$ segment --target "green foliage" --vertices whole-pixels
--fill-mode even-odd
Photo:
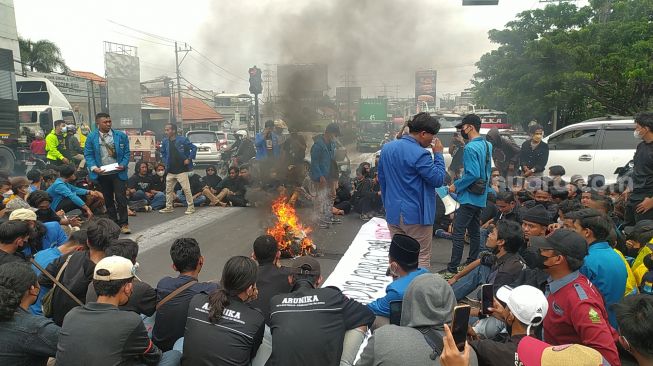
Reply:
[[[652,107],[653,95],[653,0],[591,0],[590,5],[580,8],[565,2],[548,6],[543,9],[522,12],[502,30],[489,31],[489,40],[500,45],[497,49],[483,55],[477,65],[479,70],[473,78],[477,103],[508,112],[513,123],[525,125],[529,121],[535,119],[545,123],[551,120],[553,109],[558,109],[558,127],[590,118],[608,114],[619,115],[630,115]]]
[[[28,39],[19,38],[19,44],[22,61],[30,68],[30,71],[49,73],[57,71],[64,72],[64,73],[69,71],[61,55],[60,50],[57,45],[50,41],[46,40],[41,40],[34,42]]]

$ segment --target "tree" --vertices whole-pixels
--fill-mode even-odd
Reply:
[[[475,95],[478,103],[507,111],[514,121],[524,124],[531,120],[550,121],[554,109],[558,111],[560,126],[590,118],[610,114],[629,115],[650,108],[653,95],[653,24],[649,18],[653,11],[653,0],[592,0],[589,6],[579,8],[569,3],[550,5],[545,8],[520,13],[515,20],[506,24],[506,29],[489,31],[489,40],[500,45],[498,49],[483,55],[477,65],[479,71],[474,77]]]
[[[30,71],[49,73],[57,71],[65,73],[69,71],[61,55],[61,52],[57,45],[50,41],[46,40],[41,40],[34,42],[30,40],[19,37],[19,43],[21,58],[24,63],[30,68]]]

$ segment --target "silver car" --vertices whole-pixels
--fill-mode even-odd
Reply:
[[[197,130],[193,131],[187,131],[186,136],[197,148],[197,153],[194,161],[198,164],[207,163],[219,163],[221,156],[220,151],[221,145],[219,137],[215,131],[201,130]]]

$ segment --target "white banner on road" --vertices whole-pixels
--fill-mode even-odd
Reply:
[[[363,225],[351,244],[323,286],[334,286],[340,289],[348,297],[365,304],[385,295],[385,290],[392,280],[386,273],[388,266],[388,253],[391,240],[391,236],[385,220],[380,218],[373,218]]]

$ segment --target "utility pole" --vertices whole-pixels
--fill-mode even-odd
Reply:
[[[192,50],[185,42],[183,49],[179,48],[177,42],[175,42],[175,54],[176,68],[177,88],[178,96],[177,117],[177,121],[182,132],[184,131],[182,112],[182,103],[181,86],[180,79],[181,81],[180,68],[181,64],[184,60],[188,52]],[[179,60],[179,52],[185,52],[180,62]]]

